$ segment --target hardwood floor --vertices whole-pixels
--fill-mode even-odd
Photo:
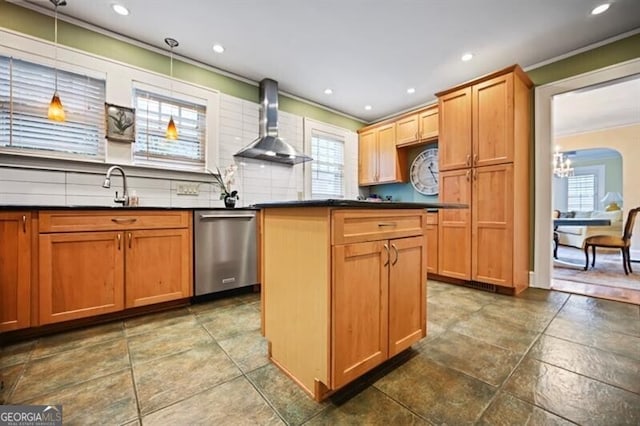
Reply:
[[[623,288],[611,287],[607,286],[556,279],[552,279],[551,289],[559,291],[599,298],[624,302],[640,305],[640,291]]]
[[[640,305],[640,264],[633,263],[634,272],[628,275],[623,275],[619,253],[615,252],[599,252],[595,268],[591,268],[587,271],[573,268],[554,267],[551,288],[555,290],[605,299],[618,301]],[[585,261],[583,251],[572,247],[560,246],[558,254],[560,259],[571,262],[580,264]]]

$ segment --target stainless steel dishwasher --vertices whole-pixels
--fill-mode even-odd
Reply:
[[[194,294],[198,296],[210,293],[251,285],[258,283],[257,269],[257,259],[256,210],[237,209],[203,210],[195,209],[194,214],[194,230],[195,288]]]

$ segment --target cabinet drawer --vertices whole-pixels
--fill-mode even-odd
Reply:
[[[130,210],[108,211],[60,211],[40,211],[39,216],[39,228],[41,233],[58,232],[96,231],[109,230],[175,228],[185,228],[189,226],[190,220],[190,211],[134,211]]]
[[[426,224],[426,212],[414,210],[337,210],[333,211],[332,232],[332,244],[342,244],[422,235]]]
[[[431,225],[437,225],[438,223],[438,213],[436,212],[428,212],[426,215],[426,224]]]

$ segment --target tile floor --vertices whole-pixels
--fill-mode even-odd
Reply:
[[[551,424],[640,425],[640,306],[531,288],[518,297],[503,296],[431,281],[428,285],[428,337],[322,404],[314,402],[266,359],[266,343],[260,335],[259,296],[251,293],[184,308],[24,342],[4,348],[0,365],[6,387],[3,397],[9,403],[62,404],[65,424],[228,424],[393,425],[416,424],[547,425]]]

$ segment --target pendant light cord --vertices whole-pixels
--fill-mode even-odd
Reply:
[[[58,6],[57,3],[55,7],[54,18],[54,71],[55,79],[54,77],[55,84],[55,88],[54,93],[57,93],[57,87],[58,82],[57,79],[58,75],[57,64],[57,39],[58,31],[57,12]]]

